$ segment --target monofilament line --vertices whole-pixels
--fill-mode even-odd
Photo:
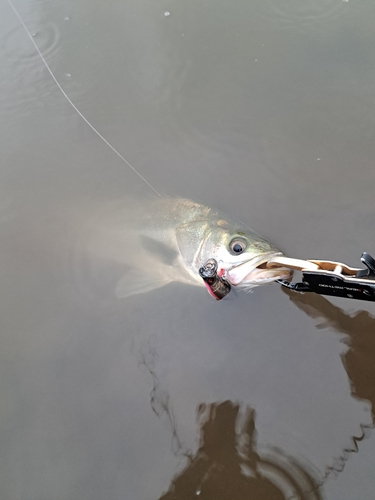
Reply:
[[[7,0],[8,3],[17,17],[23,27],[49,73],[59,89],[63,95],[69,103],[78,114],[100,139],[104,141],[107,146],[133,171],[136,175],[160,197],[162,196],[135,168],[115,149],[85,117],[72,101],[66,93],[60,84],[50,68],[43,55],[19,13],[10,0]]]

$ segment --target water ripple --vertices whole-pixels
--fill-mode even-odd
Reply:
[[[59,0],[31,0],[30,3],[31,6],[37,6],[46,4],[49,6],[53,5],[54,4],[61,3],[61,1]]]
[[[349,11],[349,6],[347,2],[343,0],[306,0],[302,2],[301,0],[290,0],[286,1],[274,0],[257,0],[254,5],[253,14],[262,21],[268,24],[274,24],[281,28],[297,26],[308,26],[316,23],[333,19],[345,14]]]
[[[3,91],[0,97],[0,103],[4,111],[12,113],[16,110],[19,115],[28,115],[34,108],[44,104],[50,99],[55,103],[56,90],[51,83],[50,79],[46,77],[46,72],[41,63],[40,56],[27,35],[22,24],[10,29],[0,40],[0,51],[4,54],[3,69],[0,79]],[[45,58],[49,60],[56,57],[61,45],[61,32],[55,23],[36,21],[28,21],[28,27],[37,45]]]
[[[19,63],[34,63],[40,57],[28,38],[25,33],[23,26],[19,25],[11,29],[2,39],[1,47],[5,55],[9,60]],[[56,24],[47,21],[40,29],[36,23],[30,23],[29,28],[30,32],[34,38],[36,43],[46,59],[50,58],[57,52],[60,40],[60,32]]]

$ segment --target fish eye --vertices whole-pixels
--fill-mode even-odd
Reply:
[[[246,248],[246,244],[242,239],[236,238],[230,242],[230,243],[229,247],[231,252],[234,254],[238,255],[242,253]]]

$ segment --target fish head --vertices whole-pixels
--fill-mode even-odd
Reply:
[[[290,269],[280,267],[271,269],[267,269],[267,262],[276,256],[284,254],[271,243],[250,229],[235,220],[217,219],[215,220],[197,221],[180,227],[177,236],[180,252],[185,261],[186,267],[190,267],[191,273],[199,276],[199,268],[205,264],[209,259],[215,259],[218,264],[218,275],[228,281],[231,285],[241,288],[249,288],[274,281],[279,279],[290,280],[293,274]]]

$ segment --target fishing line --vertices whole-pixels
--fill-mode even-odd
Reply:
[[[107,146],[133,171],[136,175],[160,197],[162,196],[135,168],[112,146],[88,120],[81,112],[68,96],[60,84],[50,68],[47,62],[19,13],[12,3],[11,0],[7,0],[8,3],[17,17],[23,27],[49,73],[59,89],[68,102],[89,127],[90,127],[99,138],[104,141]]]

